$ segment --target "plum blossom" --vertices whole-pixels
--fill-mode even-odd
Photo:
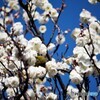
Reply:
[[[99,69],[100,69],[100,61],[97,61],[96,64]]]
[[[76,46],[73,51],[73,52],[77,59],[76,60],[78,63],[83,65],[84,66],[91,66],[91,63],[90,58],[83,47],[80,47]]]
[[[5,34],[5,32],[1,30],[0,33],[0,42],[2,43],[7,40],[8,36],[6,32]]]
[[[13,88],[7,88],[6,92],[8,97],[9,98],[15,96],[15,93]]]
[[[88,21],[91,17],[91,13],[88,11],[84,9],[83,9],[81,13],[80,14],[80,19],[82,23],[87,23]]]
[[[21,22],[17,22],[13,24],[13,28],[12,26],[11,29],[12,34],[17,35],[21,34],[23,31],[23,24],[22,26]]]
[[[95,4],[99,1],[97,0],[88,0],[88,2],[92,4]]]
[[[31,99],[35,99],[35,94],[33,90],[31,89],[29,89],[26,91],[28,95],[30,98]]]
[[[35,13],[33,10],[32,15],[34,20],[39,20],[41,16],[40,16],[39,12],[35,11]]]
[[[50,19],[46,16],[48,15],[43,13],[43,15],[39,16],[38,20],[40,24],[46,24],[49,20]]]
[[[46,12],[50,12],[52,9],[53,8],[51,4],[48,2],[49,3],[45,3],[42,7]]]
[[[74,100],[78,100],[76,99],[74,98],[78,98],[79,89],[78,91],[78,89],[73,87],[74,86],[69,85],[67,88],[67,94],[71,96],[70,97]]]
[[[23,17],[26,23],[27,21],[28,23],[29,18],[25,10],[23,10]]]
[[[55,48],[55,44],[51,43],[49,44],[47,50],[48,48],[48,52],[50,50],[51,51]]]
[[[53,8],[52,10],[51,8],[50,15],[55,21],[57,19],[58,15],[58,14],[57,10]]]
[[[24,56],[24,60],[26,60],[28,64],[28,65],[32,66],[30,65],[35,65],[36,61],[36,59],[34,55],[37,55],[37,52],[33,50],[31,50],[29,51],[25,53],[24,52],[23,58]]]
[[[30,78],[36,78],[36,70],[37,68],[33,66],[30,66],[28,69],[28,73]]]
[[[92,67],[82,66],[76,66],[75,69],[78,73],[82,74],[86,74],[84,75],[88,76],[93,74],[93,67],[91,66]]]
[[[46,74],[46,69],[43,67],[39,66],[38,68],[37,66],[37,77],[41,78],[45,76],[44,75]]]
[[[16,10],[19,10],[20,8],[18,4],[18,0],[7,0],[8,2],[8,7],[9,5],[12,9]]]
[[[42,43],[43,42],[39,39],[41,38],[36,37],[34,38],[32,38],[32,39],[28,41],[29,45],[31,48],[32,49],[38,51]],[[28,47],[27,46],[27,48],[28,48]]]
[[[92,22],[91,24],[90,22],[89,29],[98,34],[100,34],[100,24],[97,22]]]
[[[60,34],[56,36],[56,40],[58,44],[63,44],[65,42],[65,38],[63,34]]]
[[[50,61],[46,62],[46,68],[48,72],[49,77],[52,77],[56,75],[57,73],[57,63],[54,61]]]
[[[22,4],[19,5],[20,0],[6,0],[8,4],[9,5],[7,5],[0,9],[0,42],[0,91],[5,92],[5,96],[9,99],[15,99],[16,96],[20,96],[22,92],[22,95],[21,100],[27,99],[27,97],[33,100],[37,99],[40,100],[55,100],[60,99],[58,95],[56,94],[61,94],[61,99],[65,99],[67,95],[70,97],[70,100],[79,100],[77,99],[83,100],[83,96],[79,97],[77,93],[83,93],[85,90],[85,82],[84,77],[88,77],[91,75],[97,76],[100,75],[98,69],[100,69],[100,61],[98,61],[96,57],[100,52],[99,47],[100,49],[100,22],[95,18],[97,17],[92,16],[90,12],[84,9],[82,11],[80,14],[80,18],[81,24],[80,28],[75,28],[72,33],[72,37],[74,38],[76,42],[76,46],[73,50],[73,54],[71,57],[65,58],[66,56],[64,51],[57,60],[52,57],[56,57],[56,56],[52,54],[56,54],[59,52],[53,53],[53,50],[57,51],[56,50],[56,46],[58,46],[64,43],[66,39],[65,35],[70,31],[68,30],[67,30],[63,32],[58,25],[59,17],[65,6],[63,1],[62,4],[61,9],[59,8],[54,8],[52,4],[47,0],[28,0],[28,2],[24,2],[24,0],[22,0]],[[54,22],[54,30],[55,34],[51,34],[51,39],[49,45],[46,42],[44,38],[46,34],[38,34],[36,31],[37,30],[41,33],[45,33],[47,30],[46,23],[50,21]],[[78,87],[76,88],[75,88],[69,85],[67,87],[66,83],[63,83],[62,76],[66,74],[66,72],[69,76],[69,83],[70,85],[70,80]],[[16,22],[16,19],[19,17],[19,18],[23,17],[23,18],[25,22],[24,27],[21,22]],[[88,0],[91,4],[96,4],[94,3],[100,2],[100,0]],[[51,84],[49,88],[44,86],[44,85],[47,81]],[[30,39],[25,39],[27,38],[27,34],[31,34],[30,33],[34,36]],[[20,15],[19,6],[21,6],[21,12],[23,8],[24,8],[22,16],[19,16]],[[52,85],[52,81],[56,83]],[[23,29],[27,28],[26,29],[23,33]],[[56,41],[54,44],[54,37]],[[58,32],[58,34],[55,33]]]
[[[26,47],[28,43],[28,40],[23,36],[25,35],[20,34],[22,35],[20,35],[16,38],[16,42],[17,42],[21,45]]]
[[[7,65],[7,69],[8,67],[10,71],[17,71],[17,68],[20,68],[20,61],[16,59],[14,59],[10,61],[9,62]],[[17,67],[16,68],[16,66],[17,66]]]
[[[45,25],[41,25],[39,28],[39,30],[41,33],[45,33],[46,31],[46,26]]]
[[[97,21],[96,17],[92,16],[91,17],[88,21],[89,23]]]
[[[70,78],[72,82],[76,84],[80,84],[83,80],[82,76],[78,73],[77,74],[76,70],[73,69],[70,73]]]
[[[60,70],[65,71],[70,71],[70,66],[66,63],[61,62],[57,62],[57,66],[58,64],[57,70],[59,70],[59,72],[59,73],[64,75],[64,73],[60,71]]]
[[[44,57],[47,53],[47,47],[43,44],[42,43],[39,49],[39,54],[43,55]]]
[[[19,84],[19,78],[16,76],[12,77],[9,77],[5,79],[5,85],[9,87],[9,86],[13,87],[17,87]]]
[[[79,38],[80,32],[81,34],[81,29],[79,28],[75,28],[72,33],[72,36],[75,40],[78,36]]]
[[[51,92],[46,96],[46,100],[57,100],[57,95]]]
[[[46,73],[46,69],[40,66],[38,67],[30,66],[28,69],[28,73],[30,78],[37,78],[35,77],[39,78],[42,78]]]

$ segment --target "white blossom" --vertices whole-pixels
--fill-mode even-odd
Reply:
[[[75,40],[78,36],[79,38],[79,36],[81,32],[80,28],[75,28],[72,33],[72,36]]]
[[[81,74],[86,74],[84,75],[88,76],[93,74],[93,67],[81,66],[76,66],[75,68],[77,72]]]
[[[88,21],[89,23],[97,21],[96,17],[93,16],[92,15]]]
[[[43,42],[39,39],[41,38],[36,37],[34,38],[33,38],[30,40],[29,40],[28,44],[29,42],[29,46],[31,46],[31,49],[38,51],[42,43]]]
[[[36,73],[37,69],[36,71],[37,68],[33,66],[30,66],[28,69],[28,73],[30,78],[36,78],[36,75],[37,71]]]
[[[8,62],[10,63],[7,65],[9,70],[12,71],[16,71],[18,67],[19,69],[20,67],[20,61],[19,61],[16,59],[13,60]],[[17,66],[17,67],[16,68],[16,66]]]
[[[28,42],[28,40],[24,37],[23,33],[22,35],[20,35],[16,38],[16,42],[17,42],[22,45],[25,46],[27,46]]]
[[[60,34],[56,36],[56,40],[58,44],[63,44],[65,42],[65,38],[63,34]]]
[[[10,77],[6,78],[5,83],[6,86],[17,87],[19,84],[19,78],[16,76],[12,77]]]
[[[57,100],[57,95],[51,92],[46,96],[46,100]]]
[[[38,67],[30,66],[28,69],[28,73],[31,79],[32,78],[37,78],[35,77],[39,78],[37,77],[42,78],[46,73],[46,69],[40,66]]]
[[[41,78],[45,76],[44,75],[46,74],[46,69],[43,67],[39,66],[38,68],[37,66],[37,77]]]
[[[76,60],[78,63],[83,65],[84,66],[91,66],[92,62],[91,64],[90,58],[83,47],[80,47],[76,46],[73,51],[73,52],[77,59]]]
[[[11,29],[12,34],[18,35],[23,32],[23,24],[22,26],[21,22],[17,22],[13,24],[13,28],[12,26]]]
[[[92,24],[91,22],[89,26],[90,30],[94,30],[95,33],[100,34],[100,24],[97,22],[92,22]]]
[[[0,24],[3,25],[4,23],[3,24],[3,20],[4,19],[0,18]],[[0,28],[0,31],[4,30],[1,26]],[[1,13],[0,12],[0,14],[1,14]]]
[[[52,77],[56,75],[57,73],[57,65],[55,61],[49,61],[47,62],[46,63],[46,68],[48,72],[50,78],[51,77]]]
[[[47,47],[43,44],[42,43],[39,49],[39,54],[43,55],[44,57],[46,55],[47,51]]]
[[[32,14],[34,20],[39,20],[41,16],[40,16],[39,12],[35,11],[33,11]]]
[[[91,17],[91,13],[88,11],[84,9],[83,9],[81,13],[80,14],[80,19],[82,23],[87,23],[88,21]]]
[[[49,44],[47,49],[51,51],[55,48],[55,44],[53,43],[51,43]]]
[[[5,32],[1,30],[0,33],[0,42],[2,43],[6,41],[8,37],[7,33],[5,33]]]
[[[28,22],[29,18],[25,10],[23,10],[23,17],[26,22]]]
[[[7,88],[6,92],[9,99],[9,97],[11,97],[15,96],[15,92],[14,92],[13,88]]]
[[[8,7],[9,5],[12,9],[17,10],[21,9],[20,8],[18,4],[18,1],[16,0],[8,0]]]
[[[42,7],[44,10],[48,12],[52,10],[53,7],[52,6],[49,2],[47,3],[45,3]]]
[[[52,10],[51,8],[50,15],[54,20],[56,20],[59,14],[58,14],[57,10],[53,8]]]
[[[74,70],[73,69],[70,73],[70,78],[73,83],[78,84],[82,82],[83,80],[82,76]]]
[[[38,19],[39,23],[42,24],[46,24],[49,20],[50,19],[46,16],[48,15],[43,15],[45,14],[41,15]]]
[[[28,65],[32,66],[30,65],[35,65],[36,61],[35,55],[36,57],[37,53],[37,52],[33,50],[29,50],[28,52],[24,53],[24,57],[23,55],[24,59],[25,60],[26,60],[28,64]]]
[[[74,86],[69,85],[67,88],[67,94],[71,96],[70,97],[74,100],[77,100],[74,98],[78,98],[79,89],[78,91],[78,89],[73,87]]]
[[[92,4],[95,4],[99,1],[97,0],[88,0],[88,2]]]
[[[72,64],[75,58],[74,57],[70,57],[66,59],[65,58],[65,62],[70,65]]]
[[[67,71],[70,70],[70,66],[66,63],[61,62],[57,62],[58,67],[56,68],[59,70],[63,70]]]
[[[35,94],[33,90],[31,89],[29,89],[26,91],[28,95],[30,98],[31,99],[35,99]]]
[[[39,30],[41,33],[45,33],[46,31],[47,30],[45,25],[41,25],[39,28]]]

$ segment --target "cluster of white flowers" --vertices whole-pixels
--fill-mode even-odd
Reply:
[[[46,69],[42,67],[41,66],[37,67],[30,66],[28,69],[28,73],[30,78],[33,78],[31,79],[38,77],[36,78],[41,78],[45,76],[46,72]]]
[[[41,87],[38,85],[40,84],[46,81],[46,80],[45,76],[49,75],[49,77],[52,77],[58,73],[57,69],[57,63],[55,62],[56,65],[54,69],[53,67],[54,63],[48,63],[53,61],[43,62],[47,65],[49,64],[52,67],[48,68],[44,65],[41,64],[41,62],[38,64],[36,63],[40,61],[40,59],[36,59],[39,57],[37,56],[43,57],[45,58],[47,54],[47,51],[50,51],[54,49],[55,48],[55,44],[52,43],[47,47],[39,37],[33,37],[32,39],[28,40],[25,38],[24,33],[23,26],[21,22],[16,22],[15,19],[19,17],[19,12],[20,8],[18,0],[6,0],[7,2],[7,4],[5,8],[3,6],[0,13],[0,23],[2,26],[5,25],[4,27],[0,27],[0,74],[2,74],[0,77],[0,83],[2,87],[2,89],[4,89],[5,85],[7,89],[5,91],[7,95],[8,98],[15,96],[16,90],[17,88],[17,92],[20,93],[20,86],[22,81],[22,83],[27,79],[25,78],[29,78],[28,83],[31,84],[36,83],[36,94],[34,92],[32,89],[28,89],[27,92],[27,93],[31,99],[35,99],[36,95],[41,98],[43,89],[41,93]],[[49,21],[49,19],[53,20],[54,21],[56,20],[58,16],[58,12],[57,11],[48,0],[29,0],[31,1],[27,3],[28,5],[28,9],[34,21],[38,21],[40,25],[38,29],[39,32],[41,33],[45,33],[47,29],[45,24]],[[51,99],[56,100],[58,96],[52,93],[47,93],[45,98],[48,100],[49,99]],[[27,23],[30,19],[28,16],[26,11],[24,9],[23,13],[23,17],[27,25],[29,24]],[[62,68],[60,65],[59,70],[64,68],[68,65],[63,65],[62,63],[63,67]],[[40,13],[40,9],[38,12],[37,8],[40,8],[43,12],[44,13]],[[7,27],[9,28],[9,32],[8,29],[6,32],[5,29],[3,29]],[[11,25],[8,27],[9,23]],[[11,15],[11,11],[13,12]],[[26,72],[26,68],[27,66],[27,70]],[[21,100],[23,98],[22,96]],[[3,18],[4,16],[4,20]]]
[[[84,89],[83,88],[81,92],[80,93],[78,89],[70,85],[67,87],[67,93],[70,97],[71,99],[69,100],[76,100],[81,99],[79,100],[84,100],[84,96],[86,96],[87,95]]]
[[[67,94],[71,96],[70,97],[74,100],[78,100],[76,99],[74,98],[78,98],[79,89],[78,91],[78,89],[73,87],[74,86],[69,85],[67,88]]]
[[[76,41],[76,45],[78,45],[74,48],[73,52],[74,56],[72,61],[71,59],[71,63],[73,63],[75,68],[71,71],[70,76],[71,81],[74,83],[79,84],[83,81],[82,77],[84,76],[82,75],[88,76],[93,74],[97,72],[98,74],[97,70],[99,70],[100,68],[98,66],[99,61],[98,60],[96,57],[99,53],[100,55],[100,49],[99,51],[100,43],[100,22],[93,16],[92,16],[90,12],[84,9],[83,9],[80,15],[81,22],[83,23],[81,27],[83,28],[75,28],[73,32],[72,31],[72,36]],[[87,27],[83,24],[88,24],[88,26]],[[96,64],[97,66],[94,65]],[[95,75],[97,75],[96,73]]]
[[[64,71],[70,70],[70,66],[64,62],[56,62],[55,58],[54,60],[53,58],[52,61],[50,61],[46,62],[46,68],[48,72],[48,76],[50,77],[54,77],[57,73],[61,74],[65,74],[61,71],[64,70],[66,70]]]
[[[72,33],[72,37],[74,38],[76,42],[76,46],[73,51],[73,56],[68,58],[69,59],[64,58],[64,57],[57,61],[54,57],[54,52],[53,51],[57,49],[57,47],[65,42],[65,36],[68,32],[69,31],[62,32],[57,24],[55,23],[59,15],[57,11],[48,0],[30,0],[24,4],[28,3],[27,4],[27,8],[28,12],[23,9],[23,15],[22,15],[26,23],[27,28],[24,32],[24,25],[20,22],[16,22],[15,18],[19,18],[19,13],[20,7],[18,1],[19,0],[5,0],[7,1],[7,5],[6,6],[1,8],[0,11],[0,66],[0,91],[4,92],[3,96],[4,95],[6,95],[7,99],[10,99],[16,96],[21,95],[21,93],[25,89],[26,89],[25,94],[27,96],[31,99],[34,100],[36,99],[41,100],[57,100],[59,97],[52,91],[53,89],[53,85],[50,83],[51,86],[49,87],[42,85],[46,82],[47,78],[48,80],[54,78],[56,80],[58,75],[65,75],[65,72],[67,72],[71,81],[71,82],[76,84],[76,86],[81,86],[81,84],[84,84],[84,77],[87,77],[93,74],[94,76],[100,75],[98,71],[99,68],[100,70],[100,61],[98,61],[97,57],[100,53],[100,22],[93,16],[92,16],[90,12],[84,9],[82,11],[80,14],[80,19],[81,23],[80,28],[75,28]],[[53,43],[53,41],[46,45],[44,40],[43,42],[42,38],[43,34],[39,34],[41,33],[45,33],[47,31],[46,24],[49,20],[50,18],[55,25],[55,29],[58,29],[58,35],[54,36],[57,43]],[[69,85],[68,84],[67,91],[67,95],[69,95],[72,100],[78,100],[79,96],[78,97],[79,89],[73,87]],[[40,33],[35,33],[35,28],[34,30],[35,25],[32,26],[34,26],[32,30],[30,29],[31,27],[30,22],[33,20],[35,24],[35,21],[38,21],[39,27],[37,28],[38,24],[36,27],[36,31]],[[25,34],[33,32],[33,37],[29,40],[25,38]],[[63,91],[62,94],[64,92],[62,80],[58,79],[57,82],[60,84]],[[94,3],[100,2],[100,0],[88,0],[91,4],[96,4]],[[24,95],[19,99],[24,100]],[[34,18],[33,19],[29,18],[29,17],[28,13],[30,13],[30,17]],[[58,87],[60,86],[56,87],[54,90],[55,92]],[[60,90],[58,89],[58,93]],[[83,90],[80,92],[84,92]],[[58,83],[57,84],[54,85],[58,85]],[[61,57],[63,56],[62,54]],[[81,97],[80,100],[82,99]]]
[[[100,0],[88,0],[88,2],[92,4],[96,4],[96,3],[100,2]]]
[[[51,92],[51,93],[48,94],[46,98],[46,100],[57,100],[57,95]]]
[[[13,24],[13,27],[11,27],[11,33],[15,35],[18,35],[23,32],[23,24],[22,26],[21,22],[17,22]]]
[[[56,40],[58,44],[63,44],[65,41],[65,36],[62,34],[60,34],[56,36]]]
[[[31,13],[32,16],[34,20],[38,20],[39,23],[42,24],[39,28],[40,33],[45,33],[46,32],[46,28],[45,24],[49,21],[50,17],[52,20],[56,20],[58,16],[58,12],[57,11],[48,0],[32,0],[29,2],[28,9]],[[23,16],[23,17],[27,23],[28,19],[29,20],[27,13],[24,11]],[[35,8],[39,8],[44,11],[42,14]]]
[[[18,10],[20,9],[20,7],[18,3],[18,0],[7,0],[8,4],[8,5],[11,9]]]

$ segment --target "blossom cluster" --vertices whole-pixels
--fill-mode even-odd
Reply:
[[[34,21],[38,21],[40,25],[39,30],[41,33],[45,33],[47,29],[46,28],[45,24],[49,21],[49,19],[56,21],[58,16],[58,12],[57,11],[53,6],[48,0],[31,0],[28,4],[28,10],[31,14],[32,17]],[[27,24],[28,20],[29,22],[29,17],[26,11],[24,9],[23,13],[23,17]],[[39,13],[41,12],[36,9],[41,9],[42,13]]]
[[[41,84],[46,82],[48,78],[51,78],[58,74],[63,74],[65,73],[60,70],[65,70],[69,69],[69,66],[64,62],[58,62],[57,63],[55,59],[48,59],[47,56],[48,52],[54,50],[56,44],[52,43],[50,43],[47,47],[43,42],[41,38],[37,36],[36,36],[29,40],[26,39],[24,33],[24,25],[20,22],[19,21],[15,22],[16,19],[19,18],[19,12],[20,8],[18,0],[7,0],[7,6],[1,8],[0,19],[0,90],[1,92],[4,88],[4,98],[6,93],[6,98],[10,99],[14,97],[17,98],[16,96],[21,94],[22,90],[20,89],[24,88],[24,85],[31,85],[32,87],[34,83],[34,91],[33,88],[29,89],[27,87],[27,93],[31,99],[36,99],[36,97],[41,98],[39,99],[43,98],[47,100],[51,99],[55,100],[58,98],[57,95],[52,92],[50,87],[45,87],[45,86]],[[46,33],[46,27],[45,25],[49,20],[50,17],[54,22],[56,20],[58,16],[58,12],[57,11],[51,4],[48,0],[33,0],[29,2],[28,3],[28,10],[33,18],[35,20],[33,21],[38,20],[41,26],[40,26],[38,30],[42,33]],[[26,11],[24,9],[23,13],[23,17],[27,25],[28,25],[28,21],[30,20]],[[56,38],[56,40],[59,44],[61,44],[65,41],[65,37],[63,40],[63,35],[60,36]],[[35,10],[39,7],[39,8],[44,11],[41,15],[38,10]],[[27,84],[25,82],[27,79]],[[20,98],[23,99],[23,96]],[[13,13],[10,12],[14,11],[13,12]],[[61,38],[60,40],[58,39]]]
[[[76,46],[73,51],[73,57],[68,58],[66,61],[68,63],[73,66],[71,67],[73,68],[70,73],[70,76],[69,76],[72,82],[78,85],[80,85],[84,83],[84,79],[85,77],[89,77],[90,75],[99,76],[100,74],[100,61],[98,58],[97,60],[97,55],[99,55],[100,53],[100,23],[94,16],[92,16],[90,12],[84,9],[83,9],[81,13],[80,14],[80,22],[81,20],[80,28],[75,28],[72,33],[72,37],[74,38],[76,42]],[[70,95],[70,97],[74,99],[77,98],[78,94],[77,93],[79,93],[77,89],[78,88],[71,87],[73,86],[68,86],[67,90],[69,95]],[[77,94],[76,95],[72,95],[72,92]],[[81,94],[83,90],[82,88],[81,92]]]
[[[95,4],[97,3],[100,2],[100,0],[87,0],[90,2],[88,3]]]
[[[95,18],[97,17],[92,16],[90,12],[84,9],[82,11],[80,14],[80,22],[81,20],[80,28],[75,28],[72,33],[72,37],[74,38],[76,42],[76,46],[73,51],[73,56],[66,58],[65,57],[61,55],[62,56],[60,60],[58,60],[52,55],[56,53],[56,52],[61,44],[62,44],[66,41],[65,36],[65,34],[68,33],[67,29],[64,33],[60,28],[57,22],[59,15],[59,14],[56,8],[54,8],[52,4],[47,0],[25,0],[28,2],[24,3],[20,0],[6,0],[5,2],[6,6],[2,7],[0,10],[0,66],[0,93],[2,93],[4,99],[12,99],[27,100],[24,98],[31,98],[28,100],[56,100],[60,98],[60,94],[64,96],[66,96],[64,99],[68,96],[69,96],[71,100],[78,100],[79,96],[78,94],[79,92],[83,93],[87,92],[83,89],[84,87],[84,79],[92,75],[96,76],[100,75],[100,62],[97,58],[97,57],[100,53],[99,46],[100,48],[100,22]],[[56,43],[50,39],[50,43],[46,44],[44,40],[43,33],[46,33],[47,28],[46,27],[46,23],[50,20],[53,22],[54,26],[54,32],[57,29],[58,34],[55,37]],[[69,76],[69,80],[77,86],[83,86],[81,90],[72,86],[68,84],[69,85],[65,87],[61,80],[60,75],[65,75],[66,72]],[[27,33],[30,33],[33,37],[29,40],[25,37]],[[90,3],[94,4],[96,3],[100,1],[98,0],[89,0]],[[44,84],[48,81],[50,84],[50,86],[45,86]],[[19,21],[21,17],[25,21],[24,23]],[[52,79],[55,83],[55,86],[51,83]],[[84,96],[80,96],[80,100],[83,100]],[[59,92],[59,97],[56,92],[56,90],[58,90],[57,92]],[[59,85],[61,86],[61,90],[60,92]],[[22,13],[22,14],[20,17],[20,13]],[[20,8],[23,7],[23,9]],[[62,11],[61,8],[60,11]]]

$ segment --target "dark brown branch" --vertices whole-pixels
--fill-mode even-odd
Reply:
[[[27,13],[30,20],[30,27],[33,28],[34,32],[32,33],[35,35],[40,35],[40,34],[35,24],[32,16],[29,10],[28,9],[28,3],[26,4],[23,3],[22,0],[18,0],[20,5]]]
[[[59,74],[57,74],[56,77],[63,91],[63,100],[67,99],[66,98],[66,88]]]

